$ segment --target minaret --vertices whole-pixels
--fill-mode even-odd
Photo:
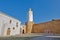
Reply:
[[[28,12],[28,22],[32,22],[33,20],[33,10],[32,12],[31,7]]]
[[[26,33],[31,33],[34,22],[33,21],[33,10],[32,12],[31,7],[28,12],[27,18],[28,16],[26,24]]]

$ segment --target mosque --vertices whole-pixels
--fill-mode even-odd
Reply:
[[[28,16],[27,21],[24,25],[20,23],[22,22],[12,17],[7,15],[2,12],[0,12],[0,36],[7,36],[10,35],[8,36],[16,35],[25,34],[28,33],[26,34],[37,33],[47,33],[52,34],[50,33],[56,34],[60,34],[60,19],[56,20],[52,20],[47,22],[41,23],[37,23],[39,24],[34,23],[33,18],[33,11],[31,9],[31,7],[28,12],[28,14],[27,18]]]

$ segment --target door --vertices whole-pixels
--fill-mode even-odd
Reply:
[[[7,35],[10,35],[10,28],[8,28],[7,31]]]

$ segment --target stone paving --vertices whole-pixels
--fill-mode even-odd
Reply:
[[[45,33],[44,35],[40,34],[20,34],[22,35],[10,36],[4,36],[0,37],[0,40],[60,40],[60,38],[58,37],[46,37]]]

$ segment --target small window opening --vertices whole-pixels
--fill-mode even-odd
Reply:
[[[9,28],[8,28],[9,30],[11,29]]]
[[[12,21],[13,20],[10,20],[10,24]]]
[[[13,31],[15,28],[16,27],[13,27]]]
[[[18,27],[18,21],[16,24],[16,27]]]

